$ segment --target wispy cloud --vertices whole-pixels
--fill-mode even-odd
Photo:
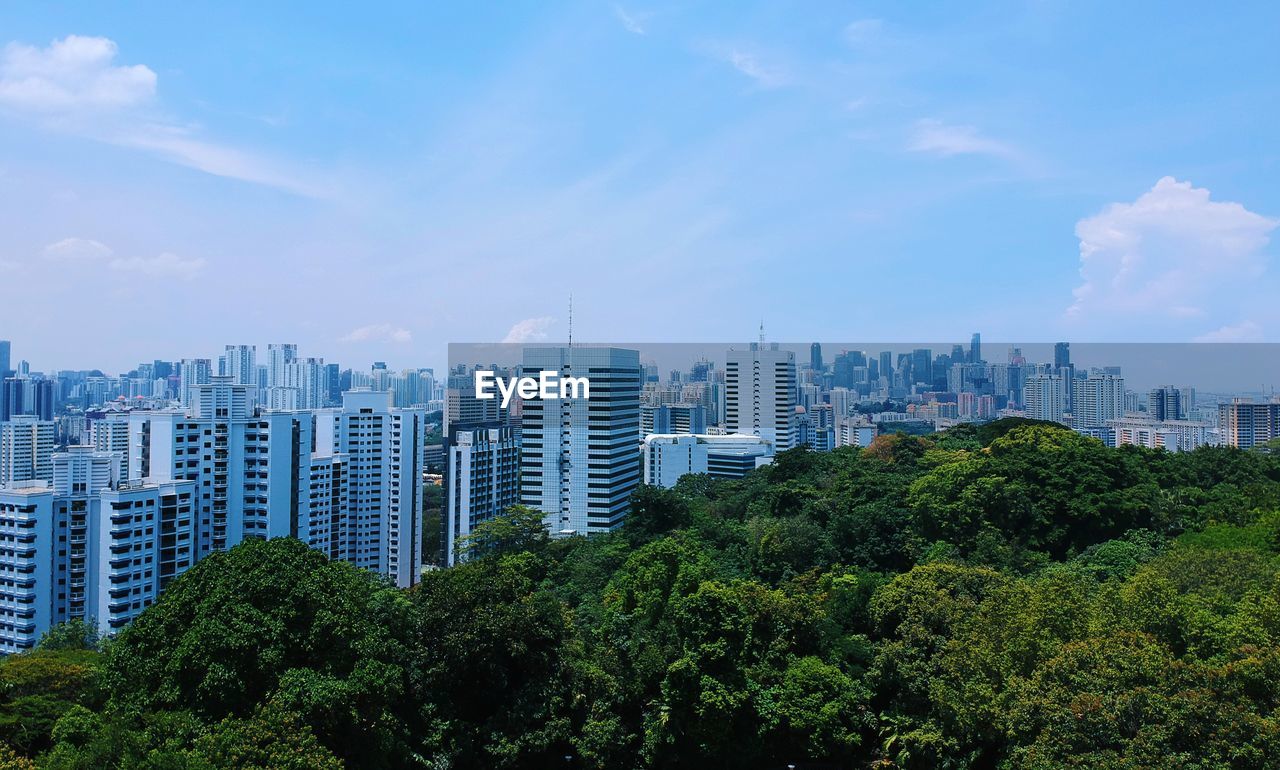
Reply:
[[[70,237],[48,245],[44,249],[44,256],[48,259],[66,261],[90,261],[109,257],[114,253],[111,248],[96,240],[74,237]]]
[[[338,339],[342,342],[368,342],[375,341],[401,343],[408,343],[412,341],[412,335],[408,330],[389,323],[381,323],[362,326],[355,329]]]
[[[774,89],[790,84],[790,79],[784,69],[772,62],[768,62],[759,54],[744,46],[712,42],[701,46],[705,55],[728,65],[741,74],[752,80],[756,86],[766,89]]]
[[[195,128],[160,115],[156,107],[158,77],[148,66],[116,64],[118,45],[108,38],[70,35],[43,48],[10,42],[0,54],[0,111],[33,119],[47,128],[110,144],[145,151],[181,165],[214,175],[263,185],[310,197],[327,197],[333,193],[329,187],[254,154],[201,138]]]
[[[1259,342],[1263,340],[1263,334],[1262,327],[1254,321],[1247,320],[1237,324],[1223,326],[1216,330],[1198,336],[1193,339],[1194,342],[1209,343],[1242,342]]]
[[[133,257],[112,259],[109,265],[113,270],[144,275],[150,277],[191,280],[198,276],[206,266],[207,262],[202,258],[184,257],[166,252],[153,257]]]
[[[982,155],[1011,160],[1020,160],[1024,154],[1011,144],[983,136],[975,126],[947,124],[937,120],[926,119],[916,122],[908,149],[915,152],[928,153],[944,157],[963,155]]]
[[[637,35],[646,35],[647,33],[645,26],[650,14],[642,14],[628,11],[620,5],[614,5],[613,9],[616,17],[627,31]]]
[[[519,321],[512,326],[502,341],[504,343],[521,343],[543,341],[548,340],[548,328],[554,323],[555,319],[551,317],[535,317]]]
[[[728,61],[737,70],[755,81],[764,88],[775,88],[787,84],[787,78],[781,70],[764,64],[753,54],[735,50],[729,53]]]
[[[883,22],[879,19],[868,18],[853,21],[844,27],[844,38],[850,45],[859,46],[869,43],[879,37],[883,27]]]

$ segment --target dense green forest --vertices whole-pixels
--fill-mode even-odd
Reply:
[[[79,625],[56,628],[37,650],[0,662],[0,768],[784,768],[1280,768],[1280,455],[1215,448],[1180,454],[1106,446],[1056,426],[1003,421],[929,437],[884,436],[867,450],[791,451],[740,482],[687,476],[674,491],[641,487],[622,531],[589,539],[549,540],[537,514],[519,508],[477,530],[465,565],[432,573],[407,593],[288,540],[249,543],[199,562],[127,631],[101,644]]]

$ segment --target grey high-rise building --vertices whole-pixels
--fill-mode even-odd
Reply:
[[[11,343],[7,340],[0,340],[0,422],[7,420],[10,412],[7,389],[3,387],[6,380],[9,376],[9,372],[11,355]]]
[[[796,447],[795,418],[798,393],[794,353],[780,349],[776,343],[767,346],[753,342],[747,350],[728,350],[726,369],[726,414],[725,427],[728,432],[758,436],[771,442],[778,453]],[[850,354],[844,353],[837,357],[837,367],[848,365]]]
[[[1054,347],[1054,369],[1059,370],[1071,366],[1070,353],[1070,342],[1057,342]]]
[[[893,355],[892,351],[882,351],[879,355],[879,372],[880,376],[892,379],[893,371]]]
[[[1151,417],[1157,420],[1179,420],[1190,419],[1194,405],[1194,389],[1187,387],[1177,388],[1170,386],[1163,386],[1149,390],[1148,396],[1148,412]]]
[[[932,385],[933,380],[932,369],[932,353],[930,349],[913,349],[911,356],[911,364],[914,383],[921,384]]]
[[[811,343],[810,358],[811,356],[810,365],[815,372],[822,372],[824,367],[821,344],[817,342]]]
[[[982,363],[981,344],[981,334],[976,332],[972,335],[968,355],[968,363]]]
[[[549,347],[524,349],[522,375],[537,378],[541,372],[553,372],[563,377],[588,378],[589,398],[526,399],[522,405],[521,503],[542,511],[552,533],[581,535],[607,531],[620,526],[629,510],[630,496],[642,477],[638,442],[640,394],[642,372],[638,351],[607,347]]]

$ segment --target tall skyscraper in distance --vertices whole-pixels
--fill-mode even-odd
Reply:
[[[1147,413],[1155,420],[1177,420],[1190,419],[1194,405],[1194,389],[1188,387],[1178,388],[1170,386],[1163,386],[1149,390]]]
[[[728,432],[758,436],[769,441],[778,453],[796,446],[795,408],[798,402],[798,394],[794,353],[780,349],[777,344],[752,343],[746,350],[728,350],[726,365],[726,405],[725,428]]]
[[[931,349],[918,348],[913,350],[911,354],[911,367],[914,384],[923,384],[932,387],[933,381],[932,367],[933,359]]]
[[[981,338],[980,333],[975,332],[972,336],[968,353],[968,363],[982,363],[981,342]]]
[[[7,420],[10,413],[10,407],[8,401],[8,392],[4,385],[9,376],[9,372],[11,355],[11,343],[7,340],[0,340],[0,422]]]
[[[1058,370],[1066,368],[1071,365],[1070,352],[1070,342],[1059,342],[1054,344],[1054,369]]]
[[[892,381],[893,373],[893,355],[892,351],[883,351],[879,353],[879,375]]]
[[[811,368],[814,372],[821,373],[824,369],[824,365],[821,344],[817,342],[811,343],[810,354],[810,364]]]
[[[611,347],[542,347],[523,350],[522,375],[535,378],[542,372],[554,372],[560,377],[586,377],[590,383],[590,398],[529,399],[522,403],[521,503],[543,511],[548,528],[553,533],[582,535],[607,531],[620,526],[629,510],[631,494],[642,478],[638,443],[640,394],[642,372],[638,351]]]

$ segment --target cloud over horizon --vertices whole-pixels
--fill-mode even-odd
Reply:
[[[1067,309],[1067,318],[1093,325],[1121,322],[1167,322],[1182,327],[1195,323],[1228,320],[1248,306],[1267,270],[1270,235],[1280,222],[1248,210],[1240,203],[1211,200],[1210,191],[1166,175],[1131,203],[1112,203],[1097,214],[1080,220],[1076,226],[1082,283],[1073,291],[1074,301]],[[1195,338],[1218,341],[1230,337],[1261,338],[1261,329],[1254,320],[1238,319]]]
[[[378,323],[359,327],[339,338],[339,342],[379,342],[408,343],[412,341],[412,335],[408,330],[389,323]]]

